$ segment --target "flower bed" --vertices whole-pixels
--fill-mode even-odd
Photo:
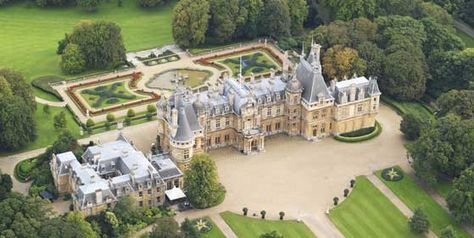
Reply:
[[[389,181],[399,181],[403,179],[404,175],[403,171],[399,168],[397,167],[390,167],[392,168],[387,168],[382,171],[381,175],[384,180]]]
[[[88,110],[90,115],[94,116],[124,109],[125,108],[133,107],[149,103],[156,101],[160,99],[160,95],[153,92],[146,92],[142,90],[134,91],[149,98],[145,99],[141,99],[124,103],[106,108],[96,109],[86,107],[78,96],[76,92],[79,88],[84,88],[103,83],[116,81],[127,77],[131,77],[132,79],[129,84],[135,84],[139,80],[140,72],[135,72],[123,75],[119,75],[111,78],[84,83],[80,83],[69,87],[66,91],[68,95],[83,114],[86,115]]]
[[[345,133],[345,135],[350,135],[348,136],[344,136],[344,134],[338,135],[334,137],[337,140],[342,142],[353,143],[365,141],[372,139],[378,136],[382,132],[382,128],[380,124],[376,121],[374,126],[372,130],[366,128],[356,131],[348,133]],[[367,134],[363,134],[364,131]]]

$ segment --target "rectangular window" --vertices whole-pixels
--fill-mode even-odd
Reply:
[[[168,181],[167,184],[167,190],[169,190],[173,188],[172,186],[172,182],[170,181]]]
[[[220,135],[219,137],[215,137],[215,144],[220,144],[221,140]]]
[[[225,124],[227,128],[228,127],[230,126],[230,121],[227,117],[226,119],[226,120]]]
[[[140,191],[139,193],[139,197],[142,197],[143,196],[143,192]]]
[[[157,203],[161,203],[161,197],[159,195],[156,199]]]
[[[148,191],[148,194],[152,194],[152,190],[150,188]]]
[[[159,187],[156,189],[157,193],[160,193],[161,191],[161,189]]]
[[[280,114],[280,108],[278,107],[276,111],[276,115],[279,116]]]
[[[179,181],[177,178],[174,182],[174,186],[178,188],[181,187],[179,185]]]
[[[148,206],[150,207],[152,205],[152,201],[150,200],[148,200]]]
[[[220,127],[220,119],[217,119],[216,122],[216,128],[219,129]]]
[[[357,111],[359,112],[363,111],[363,106],[364,105],[360,104],[358,105],[357,106]]]
[[[139,201],[139,207],[143,207],[143,201]]]
[[[271,124],[266,126],[266,130],[267,132],[271,132]]]
[[[278,122],[275,124],[275,128],[277,131],[280,130],[281,126],[280,122]]]
[[[229,142],[230,138],[229,134],[227,134],[224,136],[224,140],[226,143]]]
[[[209,138],[207,142],[207,145],[210,146],[211,146],[211,138]]]
[[[270,108],[268,108],[267,112],[267,116],[271,116],[272,112],[272,109]]]

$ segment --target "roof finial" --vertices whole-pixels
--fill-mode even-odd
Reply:
[[[314,36],[312,34],[311,41],[311,46],[314,46]]]
[[[304,57],[305,56],[304,49],[304,40],[302,43],[302,47],[301,56]]]

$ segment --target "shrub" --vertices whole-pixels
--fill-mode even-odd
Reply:
[[[266,213],[265,209],[264,211],[263,209],[260,213],[261,215],[261,219],[265,219]]]
[[[107,131],[108,130],[109,130],[111,126],[111,123],[108,121],[106,121],[104,125]]]
[[[414,215],[410,218],[409,222],[411,231],[418,234],[422,234],[428,232],[430,225],[430,223],[426,215],[421,209],[417,208],[414,213]]]
[[[350,181],[350,187],[353,188],[355,186],[356,180],[352,179]]]
[[[382,132],[382,128],[380,124],[376,121],[375,125],[375,129],[372,133],[365,135],[364,135],[357,137],[345,137],[341,135],[335,136],[334,139],[335,139],[342,142],[353,143],[365,141],[372,139],[378,136]]]
[[[134,110],[133,109],[129,109],[127,112],[127,117],[130,118],[135,117],[135,115],[136,115]]]
[[[130,126],[131,124],[131,119],[132,118],[129,117],[125,118],[124,122],[126,126]]]
[[[280,220],[284,220],[283,219],[285,215],[285,212],[282,211],[280,212],[279,213]]]
[[[349,189],[344,189],[344,197],[347,197],[349,193]]]
[[[338,197],[334,197],[333,200],[334,207],[335,206],[337,206],[339,201],[339,198]]]
[[[106,104],[114,104],[119,102],[119,99],[115,98],[110,98],[106,100]]]
[[[157,109],[153,104],[149,104],[147,107],[147,111],[150,113],[154,113],[158,110]]]
[[[82,72],[85,70],[86,64],[85,58],[81,51],[80,50],[78,45],[74,44],[68,44],[63,53],[61,59],[61,67],[63,71],[64,72],[70,74],[77,74]]]
[[[384,180],[389,181],[399,181],[403,179],[404,175],[403,171],[397,167],[390,167],[392,168],[387,168],[382,171],[381,175]]]
[[[115,116],[112,114],[110,113],[106,115],[106,118],[107,122],[111,122],[110,123],[115,121]]]
[[[93,127],[95,124],[95,123],[90,117],[86,122],[86,127],[89,128]]]
[[[64,78],[57,76],[52,75],[48,76],[44,76],[33,79],[31,83],[34,87],[39,89],[54,96],[59,99],[62,99],[60,95],[57,91],[52,88],[50,84],[53,83],[61,82],[65,80]]]
[[[46,103],[43,107],[43,112],[46,114],[50,114],[50,106],[47,104]]]
[[[146,116],[147,120],[150,121],[152,120],[153,116],[153,114],[151,113],[147,113]]]
[[[247,216],[248,210],[249,209],[245,207],[241,210],[243,211],[243,215],[246,216]]]

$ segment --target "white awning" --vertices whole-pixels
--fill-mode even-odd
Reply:
[[[179,200],[177,199],[185,198],[186,196],[182,190],[180,188],[174,187],[175,188],[165,191],[165,193],[166,195],[170,201]]]

